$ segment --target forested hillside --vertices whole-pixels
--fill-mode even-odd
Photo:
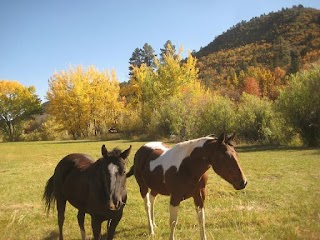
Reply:
[[[320,56],[320,10],[309,8],[305,8],[301,5],[288,9],[282,9],[281,11],[254,18],[247,22],[243,21],[234,26],[224,33],[215,38],[213,41],[199,51],[192,54],[198,58],[199,75],[202,81],[211,89],[227,92],[232,95],[236,91],[241,91],[248,86],[248,79],[254,78],[259,88],[260,95],[275,98],[277,94],[275,89],[268,89],[267,83],[262,79],[269,78],[269,85],[278,86],[285,84],[285,75],[297,72],[307,64],[316,61]],[[270,83],[270,78],[274,81]]]

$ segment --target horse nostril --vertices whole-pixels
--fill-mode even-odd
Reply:
[[[115,210],[116,208],[116,206],[112,203],[109,204],[109,209],[111,210]]]
[[[241,185],[242,188],[245,188],[247,184],[247,181],[245,180],[244,179]]]
[[[119,209],[123,206],[123,202],[121,201],[119,201],[117,205],[117,209]]]
[[[112,201],[109,205],[109,209],[112,210],[118,210],[125,204],[121,201]]]

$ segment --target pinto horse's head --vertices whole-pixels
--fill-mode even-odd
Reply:
[[[209,159],[214,171],[220,176],[228,182],[233,185],[236,190],[239,190],[245,188],[247,184],[247,181],[243,173],[238,161],[237,154],[235,150],[233,145],[233,141],[235,134],[229,137],[224,134],[222,134],[216,141],[215,143],[213,142],[210,143],[210,147],[212,150]]]
[[[108,152],[104,144],[101,149],[102,154],[104,163],[103,166],[103,175],[105,194],[108,202],[107,203],[110,210],[117,210],[123,207],[126,201],[127,196],[126,187],[126,179],[125,162],[131,150],[131,146],[126,150],[122,152],[118,149],[113,150],[112,152]]]

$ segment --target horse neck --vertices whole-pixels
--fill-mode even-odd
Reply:
[[[210,137],[206,137],[202,138],[196,139],[180,144],[180,145],[185,147],[187,150],[187,147],[192,150],[190,156],[185,159],[189,169],[192,174],[194,178],[199,180],[202,176],[210,167],[211,166],[209,161],[208,152],[208,148],[206,147],[206,143],[213,139]]]
[[[189,166],[189,167],[192,171],[193,178],[198,180],[202,179],[201,178],[211,166],[207,157],[206,156],[201,154],[200,156],[190,156]]]

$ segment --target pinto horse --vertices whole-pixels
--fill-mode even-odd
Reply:
[[[107,240],[113,239],[116,228],[122,216],[127,197],[126,186],[125,161],[131,151],[131,146],[126,150],[122,152],[116,148],[112,152],[108,152],[104,144],[101,150],[103,157],[96,161],[84,154],[71,154],[63,158],[56,167],[53,176],[47,182],[43,196],[48,213],[52,202],[56,201],[56,204],[58,213],[59,239],[63,240],[63,229],[66,200],[79,210],[77,217],[82,236],[82,240],[86,239],[86,235],[84,225],[85,213],[91,214],[91,223],[94,239],[97,240],[101,238],[101,223],[108,219],[108,225]]]
[[[237,155],[232,142],[234,134],[230,137],[226,137],[223,133],[219,138],[207,137],[191,140],[179,143],[171,148],[160,142],[150,142],[141,147],[136,153],[134,159],[134,163],[127,175],[127,177],[134,175],[139,186],[141,195],[144,201],[147,214],[150,234],[154,236],[154,228],[155,224],[154,215],[154,202],[157,194],[166,195],[170,196],[170,240],[174,240],[174,231],[177,223],[178,209],[180,202],[188,198],[193,197],[196,208],[200,229],[200,235],[202,240],[206,240],[205,227],[205,223],[204,202],[206,194],[205,188],[208,176],[207,171],[211,166],[216,173],[232,185],[235,189],[239,190],[245,188],[247,181],[239,165]],[[151,191],[149,195],[149,188]]]

